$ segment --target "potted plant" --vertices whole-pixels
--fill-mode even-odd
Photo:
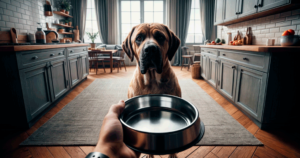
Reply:
[[[65,0],[60,0],[58,1],[57,2],[57,3],[59,7],[61,12],[65,13],[67,6],[67,1]]]
[[[88,35],[89,39],[91,39],[92,43],[90,43],[91,47],[91,48],[95,48],[95,44],[94,41],[98,35],[98,32],[94,33],[87,32],[86,34]]]
[[[69,12],[72,8],[71,2],[67,1],[66,0],[65,6],[66,4],[66,12],[64,13],[69,14]]]
[[[68,25],[69,21],[67,18],[65,21],[64,19],[65,25]]]

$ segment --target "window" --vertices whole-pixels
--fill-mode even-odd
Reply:
[[[97,43],[101,43],[100,36],[99,38],[98,26],[96,16],[96,12],[95,7],[94,0],[87,0],[87,9],[86,20],[86,24],[85,33],[88,33],[86,32],[94,33],[98,32],[98,36],[95,40],[94,42]],[[84,35],[84,39],[85,43],[90,43],[92,42],[88,37],[86,34]]]
[[[131,31],[132,27],[137,25],[141,23],[165,23],[165,0],[120,0],[120,7],[121,11],[120,12],[121,22],[120,26],[121,42],[124,41],[130,31]]]
[[[203,43],[203,38],[201,26],[200,19],[200,7],[199,0],[192,0],[192,3],[190,16],[190,20],[188,32],[187,39],[186,38],[186,43]]]

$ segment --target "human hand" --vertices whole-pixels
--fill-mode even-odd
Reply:
[[[120,100],[118,104],[112,105],[109,110],[103,121],[103,122],[100,133],[98,142],[94,150],[96,152],[100,152],[110,157],[110,158],[119,157],[134,158],[138,158],[140,155],[140,153],[134,151],[129,148],[124,144],[123,139],[123,132],[122,125],[118,118],[120,114],[121,114],[125,107],[125,104],[123,100]]]

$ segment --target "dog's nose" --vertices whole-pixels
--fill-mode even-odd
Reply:
[[[158,49],[157,45],[156,45],[152,43],[148,44],[145,44],[144,51],[147,55],[149,53],[152,52],[156,52]]]

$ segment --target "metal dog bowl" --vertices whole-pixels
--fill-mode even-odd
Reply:
[[[194,145],[201,140],[204,134],[204,125],[199,116],[199,113],[196,107],[190,103],[178,97],[169,95],[145,95],[141,96],[138,96],[125,101],[125,108],[120,117],[120,120],[123,126],[124,138],[124,143],[130,148],[141,153],[154,154],[170,154],[182,151]]]

